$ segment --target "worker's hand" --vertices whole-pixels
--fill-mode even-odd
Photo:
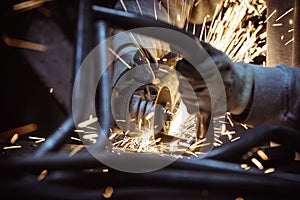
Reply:
[[[202,42],[202,46],[208,53],[211,56],[202,62],[199,66],[208,67],[213,67],[217,66],[224,84],[226,93],[227,105],[227,111],[237,115],[242,113],[246,108],[250,101],[253,84],[254,76],[253,65],[241,62],[234,62],[224,53],[216,49],[209,44]],[[193,95],[186,94],[186,84],[180,84],[179,90],[182,94],[183,100],[188,104],[192,104],[197,101],[199,105],[201,111],[210,113],[211,98],[204,80],[199,73],[193,66],[182,63],[178,63],[177,69],[189,82],[193,88],[196,94],[198,99],[189,98],[193,96]],[[205,77],[209,79],[211,77]]]
[[[121,76],[133,68],[138,67],[140,68],[139,69],[130,74],[132,79],[140,83],[147,83],[152,82],[155,77],[150,65],[146,65],[149,63],[148,57],[147,59],[139,50],[133,50],[135,51],[130,51],[123,55],[122,55],[114,61],[113,77],[112,82],[113,88]]]

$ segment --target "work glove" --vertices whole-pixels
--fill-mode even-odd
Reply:
[[[124,74],[130,70],[130,69],[141,66],[144,66],[139,68],[139,70],[135,70],[135,71],[136,72],[131,74],[131,78],[138,82],[143,83],[150,82],[154,79],[154,75],[153,71],[150,66],[148,66],[149,61],[141,51],[137,50],[132,50],[120,56],[120,58],[116,58],[113,65],[113,71],[112,86],[114,87],[117,82],[122,76]]]
[[[209,44],[201,41],[202,46],[207,52],[211,56],[201,62],[200,66],[207,68],[216,66],[219,71],[225,88],[227,104],[227,111],[235,115],[243,113],[249,104],[251,98],[254,79],[254,74],[253,65],[242,62],[234,62],[223,52],[215,48]],[[195,105],[199,106],[200,111],[207,113],[211,113],[211,97],[209,91],[205,82],[203,78],[195,68],[185,60],[181,60],[177,65],[177,69],[193,88],[196,95],[196,99],[193,94],[187,94],[186,84],[180,84],[179,89],[183,100],[186,104]],[[213,77],[206,77],[206,81]],[[218,98],[217,96],[212,98]]]

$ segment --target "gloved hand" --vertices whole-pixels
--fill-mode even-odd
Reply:
[[[134,51],[130,51],[118,58],[114,61],[113,70],[112,86],[114,87],[117,82],[122,75],[127,72],[131,69],[139,66],[141,65],[144,67],[140,67],[139,70],[135,70],[135,71],[136,72],[131,74],[132,78],[133,79],[138,82],[144,83],[149,82],[153,82],[151,81],[155,78],[153,72],[150,66],[147,65],[149,61],[141,51],[137,50],[132,50]]]
[[[241,62],[234,62],[223,52],[216,49],[209,44],[202,41],[203,48],[207,51],[211,58],[203,61],[202,66],[209,67],[213,67],[217,66],[222,78],[225,87],[227,103],[227,111],[235,115],[241,114],[246,108],[250,101],[251,97],[254,79],[254,74],[253,65]],[[209,113],[211,109],[211,98],[204,80],[196,69],[184,60],[177,64],[177,69],[189,82],[193,88],[195,92],[198,99],[192,98],[190,97],[194,96],[186,93],[186,84],[180,84],[179,90],[182,94],[182,97],[185,103],[190,104],[195,104],[195,102],[198,102],[200,110],[201,111]]]

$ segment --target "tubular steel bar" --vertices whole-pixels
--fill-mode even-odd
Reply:
[[[219,148],[213,150],[204,156],[206,158],[219,160],[235,162],[239,160],[243,154],[253,147],[257,146],[262,145],[266,142],[268,142],[277,137],[282,136],[289,140],[289,148],[294,149],[296,148],[296,144],[300,142],[300,135],[298,130],[280,125],[269,124],[267,125],[262,125],[248,131],[241,139],[231,143],[225,145]]]
[[[191,37],[195,39],[195,43],[198,39],[195,36],[184,30],[176,27],[172,25],[149,17],[127,12],[117,10],[104,7],[100,6],[93,5],[92,8],[95,12],[94,16],[94,20],[102,19],[104,20],[112,26],[121,28],[126,30],[144,27],[155,27],[164,28],[180,32]],[[159,38],[157,39],[161,39],[163,38]],[[149,35],[152,36],[154,35]]]
[[[97,96],[98,100],[96,103],[98,107],[97,110],[100,121],[101,128],[104,133],[106,137],[108,137],[111,119],[110,100],[111,92],[110,75],[109,60],[108,62],[110,54],[109,56],[108,50],[109,48],[107,42],[103,42],[107,39],[108,35],[108,27],[105,21],[101,20],[99,20],[95,22],[95,40],[96,44],[101,44],[99,43],[103,44],[99,46],[99,55],[96,56],[96,67],[100,67],[100,71],[104,71],[99,81],[98,87],[97,90]],[[104,141],[96,141],[100,143]]]
[[[64,121],[62,125],[48,138],[47,139],[34,153],[34,157],[41,157],[48,153],[52,151],[58,150],[61,146],[65,144],[66,139],[70,136],[74,127],[73,117],[71,116],[65,121]]]

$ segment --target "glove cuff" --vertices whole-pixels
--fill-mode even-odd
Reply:
[[[234,64],[236,69],[239,70],[238,74],[242,74],[237,78],[240,80],[235,81],[236,84],[234,89],[236,94],[231,97],[233,99],[228,99],[228,102],[236,102],[231,106],[229,106],[229,112],[235,115],[238,115],[245,111],[248,105],[251,98],[253,86],[254,78],[254,70],[252,65],[247,63],[239,62]]]

